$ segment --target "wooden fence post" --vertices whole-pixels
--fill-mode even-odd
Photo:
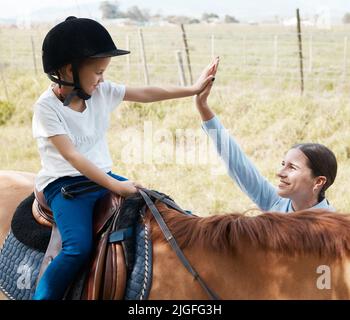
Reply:
[[[247,57],[246,42],[247,40],[245,34],[242,39],[243,41],[243,61],[245,67],[247,64]]]
[[[181,26],[183,39],[185,50],[186,55],[187,59],[188,71],[189,69],[190,84],[193,84],[193,80],[191,67],[189,51],[187,40],[186,32],[185,31],[184,26],[182,23]]]
[[[278,65],[278,37],[276,34],[274,37],[274,58],[273,73],[276,73]]]
[[[7,101],[10,101],[9,96],[8,90],[5,78],[3,74],[3,66],[0,62],[0,73],[1,81],[2,81],[5,92],[6,97]]]
[[[347,50],[348,38],[346,35],[344,38],[344,44],[343,61],[343,75],[344,81],[345,81],[347,74]]]
[[[187,83],[185,75],[183,61],[182,57],[182,53],[179,49],[177,52],[176,50],[176,56],[178,67],[179,73],[179,77],[181,86],[187,86]]]
[[[303,94],[304,88],[304,80],[303,67],[303,63],[302,44],[301,29],[300,16],[299,9],[296,10],[297,20],[297,30],[299,49],[299,60],[300,68],[301,86],[301,95]]]
[[[36,61],[35,46],[33,37],[31,34],[31,42],[32,52],[33,62],[35,74],[36,77],[38,75]]]
[[[144,77],[146,86],[147,85],[149,85],[150,81],[149,82],[149,77],[147,64],[145,50],[144,45],[144,41],[143,37],[142,30],[143,29],[139,28],[139,40],[140,44],[141,56],[144,72]]]
[[[129,81],[130,79],[130,54],[127,54],[126,57],[126,67]],[[129,35],[126,35],[126,50],[129,51],[130,51],[130,42]]]

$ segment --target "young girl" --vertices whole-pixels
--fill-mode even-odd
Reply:
[[[37,140],[42,167],[36,179],[36,189],[43,192],[46,200],[53,212],[54,218],[62,238],[62,251],[49,265],[38,284],[33,299],[62,299],[66,289],[79,270],[88,260],[92,247],[92,216],[95,203],[109,191],[117,193],[125,197],[137,192],[137,184],[111,172],[112,162],[105,137],[109,124],[110,113],[123,101],[150,102],[195,95],[203,90],[213,77],[209,72],[210,66],[205,69],[195,84],[190,87],[147,87],[131,88],[104,80],[103,75],[113,56],[128,54],[128,51],[118,49],[106,29],[96,21],[84,18],[68,17],[65,21],[57,25],[49,31],[43,42],[43,70],[54,83],[40,96],[34,107],[33,124],[33,135]],[[101,190],[82,194],[71,200],[63,197],[60,191],[62,187],[87,180],[91,180],[103,187]]]
[[[233,137],[229,136],[226,130],[209,106],[207,100],[211,90],[212,84],[211,82],[200,94],[196,96],[196,105],[203,122],[203,128],[215,143],[217,151],[223,160],[230,176],[261,210],[268,211],[291,212],[311,208],[316,208],[334,210],[325,197],[325,192],[333,183],[336,177],[337,171],[337,161],[333,152],[323,145],[314,143],[295,144],[286,154],[282,162],[282,166],[277,175],[280,181],[276,188],[262,176],[254,165],[247,157],[236,142]],[[217,59],[209,72],[215,76],[219,61]]]

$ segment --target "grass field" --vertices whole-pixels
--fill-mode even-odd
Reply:
[[[325,144],[335,152],[338,160],[338,174],[335,184],[328,190],[327,197],[340,212],[350,211],[350,199],[347,190],[350,180],[350,99],[350,74],[346,38],[350,28],[337,27],[332,30],[307,29],[303,34],[304,43],[305,93],[300,97],[300,90],[296,35],[293,28],[236,25],[200,26],[187,26],[187,31],[194,79],[215,54],[221,57],[220,67],[209,102],[222,121],[264,175],[273,183],[277,182],[275,175],[284,154],[294,144],[300,142],[317,142]],[[149,104],[123,103],[112,116],[111,126],[108,137],[114,164],[114,171],[172,196],[181,206],[202,215],[227,212],[243,211],[255,207],[252,203],[227,176],[200,127],[201,123],[192,98]],[[32,30],[0,29],[0,61],[1,65],[0,108],[0,169],[36,172],[41,168],[35,142],[31,134],[32,105],[49,84],[49,79],[41,72],[40,51],[41,42],[48,28],[41,27]],[[184,48],[179,27],[150,27],[143,30],[150,82],[155,85],[165,84],[177,85],[179,81],[175,52]],[[119,48],[125,48],[128,34],[131,53],[130,58],[122,57],[113,59],[105,78],[130,85],[143,85],[143,78],[136,27],[108,27]],[[139,152],[132,150],[134,158],[130,160],[127,155],[132,138],[141,141]],[[193,134],[191,139],[185,137],[185,148],[181,150],[182,132]],[[34,42],[37,75],[34,68],[31,38]],[[153,132],[144,134],[144,130],[151,126]],[[185,152],[177,159],[179,150]]]

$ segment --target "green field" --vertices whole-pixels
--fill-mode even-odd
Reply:
[[[271,182],[276,183],[275,174],[286,151],[294,144],[300,142],[317,142],[325,144],[335,152],[338,160],[338,175],[335,183],[329,190],[327,196],[331,203],[341,212],[350,211],[350,199],[347,190],[350,180],[350,99],[350,41],[346,43],[350,28],[339,26],[331,30],[303,29],[303,42],[305,85],[304,95],[300,96],[300,82],[297,37],[294,28],[270,26],[214,25],[201,26],[186,26],[193,75],[195,79],[214,54],[221,57],[220,66],[209,102],[224,124],[236,138],[261,171]],[[213,152],[208,156],[207,150],[210,145],[200,127],[201,123],[191,97],[184,99],[148,104],[123,103],[113,116],[108,138],[113,159],[115,172],[170,195],[183,207],[201,215],[229,212],[243,211],[255,207],[225,173]],[[0,64],[1,68],[0,89],[0,169],[36,172],[41,168],[35,141],[31,135],[32,105],[50,83],[41,68],[41,42],[49,27],[42,26],[28,30],[0,28]],[[152,85],[170,84],[176,86],[179,82],[178,69],[175,54],[178,49],[184,51],[180,27],[144,27],[143,32],[150,81]],[[126,48],[128,36],[131,55],[113,59],[105,78],[116,82],[131,85],[144,85],[144,78],[137,27],[108,26],[119,48]],[[141,144],[141,149],[130,162],[125,155],[131,139],[139,139],[152,145],[152,153]],[[151,125],[153,137],[144,136],[144,128]],[[181,141],[182,132],[195,134]],[[181,142],[185,141],[185,147],[181,150]],[[182,158],[176,155],[183,150]]]

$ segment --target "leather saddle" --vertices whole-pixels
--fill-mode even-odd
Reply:
[[[109,300],[118,300],[123,299],[125,291],[127,278],[127,265],[126,263],[123,242],[127,237],[131,236],[130,230],[118,230],[117,221],[123,201],[123,198],[116,194],[108,193],[101,199],[95,205],[93,228],[94,228],[94,248],[83,286],[81,299],[88,300],[96,300],[100,299]],[[37,280],[39,280],[49,264],[58,254],[62,247],[61,237],[54,221],[52,213],[45,200],[43,193],[35,191],[35,199],[32,206],[33,216],[39,224],[52,228],[51,236],[48,247],[44,256]]]
[[[122,229],[118,230],[118,219],[124,199],[117,195],[108,193],[105,197],[98,201],[95,208],[94,219],[94,234],[96,238],[96,244],[89,271],[85,282],[82,299],[94,300],[99,299],[111,299],[116,300],[123,299],[126,285],[127,275],[127,263],[125,257],[129,255],[126,250],[124,252],[124,242],[130,235],[130,228]],[[220,298],[205,282],[193,267],[180,248],[151,197],[165,204],[169,207],[185,215],[193,214],[182,209],[170,198],[164,194],[151,190],[140,188],[139,193],[144,201],[145,205],[140,210],[140,214],[148,208],[156,221],[166,240],[174,251],[182,264],[188,270],[210,298],[216,300]],[[58,245],[58,231],[54,224],[52,224],[52,233],[49,245],[43,261],[43,265],[40,271],[40,276],[50,260],[57,254],[60,249]],[[39,224],[42,219],[47,220],[46,217],[50,217],[50,211],[46,204],[38,202],[43,200],[43,195],[37,194],[36,202],[33,203],[34,212],[34,216],[40,215]],[[143,215],[146,224],[150,230],[150,220]]]

